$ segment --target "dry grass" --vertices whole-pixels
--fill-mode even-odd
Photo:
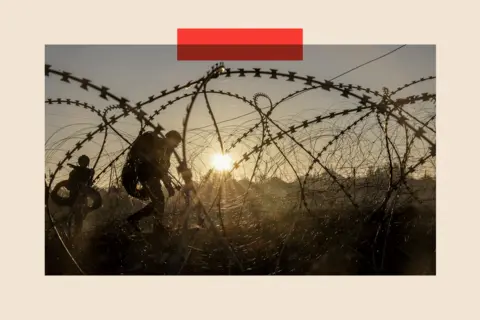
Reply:
[[[372,213],[366,205],[360,213],[343,204],[315,210],[309,215],[299,210],[287,209],[280,213],[277,205],[275,211],[265,195],[256,206],[253,198],[248,201],[239,220],[237,207],[224,211],[225,235],[241,265],[237,264],[223,241],[207,228],[190,234],[189,246],[182,251],[178,246],[179,234],[172,234],[169,243],[160,240],[157,236],[146,234],[142,237],[134,236],[124,223],[124,218],[138,206],[126,198],[120,199],[104,194],[104,207],[90,214],[85,223],[84,233],[76,254],[88,274],[190,274],[205,275],[238,274],[263,275],[271,274],[288,275],[311,275],[334,274],[343,275],[366,274],[435,274],[435,250],[436,246],[435,229],[435,204],[412,204],[410,200],[396,205],[392,211],[385,212],[385,219],[382,226],[385,231],[383,238],[379,239],[377,233],[380,222],[365,219]],[[47,253],[46,260],[47,274],[71,274],[77,272],[54,236],[47,239]],[[219,224],[213,212],[212,217],[215,223]],[[269,199],[273,204],[280,199]],[[381,252],[375,257],[374,251]]]

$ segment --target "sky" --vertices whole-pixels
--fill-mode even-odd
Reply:
[[[90,79],[94,84],[107,86],[113,94],[127,98],[132,102],[144,101],[150,96],[159,94],[162,90],[186,83],[204,75],[216,61],[190,62],[176,61],[176,46],[90,46],[50,45],[45,47],[45,63],[52,65],[53,69],[67,71],[78,77]],[[395,49],[400,45],[330,45],[304,46],[304,61],[280,62],[249,61],[245,62],[226,61],[225,66],[232,69],[241,68],[277,69],[284,72],[293,71],[302,76],[310,75],[319,80],[330,79],[348,70]],[[381,91],[383,86],[393,89],[417,79],[436,75],[435,46],[409,45],[379,60],[351,72],[335,80],[336,83],[354,84]],[[97,116],[83,109],[66,105],[45,104],[46,169],[50,169],[64,157],[66,151],[102,121]],[[342,98],[337,95],[317,90],[280,105],[271,118],[285,127],[323,113],[357,106],[356,101]],[[287,94],[304,87],[301,83],[250,77],[242,78],[217,78],[208,84],[208,88],[233,92],[251,99],[256,92],[266,92],[275,102]],[[221,150],[212,131],[212,121],[202,99],[198,99],[189,123],[191,131],[189,140],[192,144],[191,155],[199,158],[199,167],[206,168],[210,157]],[[61,82],[59,77],[45,77],[45,97],[78,100],[93,104],[99,111],[115,103],[100,99],[97,93],[84,91],[78,85]],[[224,121],[252,111],[251,107],[236,99],[222,96],[208,97],[217,121]],[[189,99],[184,99],[170,107],[153,120],[169,130],[174,129],[181,131],[184,114]],[[259,120],[258,113],[221,124],[221,137],[231,142],[230,134],[243,132]],[[113,134],[108,136],[106,151],[98,165],[99,170],[127,145]],[[140,126],[133,116],[119,122],[116,128],[132,140]],[[399,97],[426,92],[435,93],[435,81],[428,81],[405,90]],[[99,135],[81,150],[95,161],[104,135]],[[145,107],[146,113],[151,113],[171,98],[193,91],[191,89],[167,97]],[[232,151],[232,158],[237,159],[250,147],[246,144]],[[342,119],[334,124],[339,127],[348,125],[350,119]],[[331,123],[325,130],[334,130]],[[266,106],[264,100],[259,106]],[[206,126],[210,127],[194,130]]]

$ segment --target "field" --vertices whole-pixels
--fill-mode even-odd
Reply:
[[[84,225],[85,233],[79,243],[80,262],[90,274],[250,274],[255,275],[268,274],[289,275],[400,274],[435,274],[435,202],[425,190],[435,190],[435,181],[429,178],[413,181],[418,187],[417,193],[426,200],[421,203],[411,203],[412,197],[401,196],[394,208],[381,213],[384,223],[369,218],[372,214],[365,203],[361,212],[336,205],[315,209],[309,214],[301,210],[285,209],[288,204],[284,197],[273,194],[260,194],[267,183],[256,185],[248,200],[248,209],[240,215],[240,201],[225,211],[223,222],[227,239],[240,263],[238,265],[227,246],[207,228],[191,232],[188,247],[182,251],[177,246],[175,240],[170,245],[162,243],[152,248],[151,244],[160,241],[157,236],[148,233],[149,221],[145,221],[145,238],[131,238],[131,232],[125,225],[124,219],[142,204],[133,202],[126,194],[110,194],[103,190],[104,207],[89,214]],[[54,233],[47,237],[47,255],[46,268],[48,274],[78,273]],[[162,258],[162,253],[172,254],[165,262],[157,260]],[[223,232],[219,220],[213,217],[216,227]],[[385,229],[383,237],[377,235],[378,228]],[[172,235],[173,240],[181,237],[177,235]],[[381,251],[375,256],[375,250]]]

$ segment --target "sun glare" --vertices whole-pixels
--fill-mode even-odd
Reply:
[[[215,154],[212,158],[212,164],[215,170],[220,171],[228,171],[232,169],[233,165],[233,161],[229,154]]]

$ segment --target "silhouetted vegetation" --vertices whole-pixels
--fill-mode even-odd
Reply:
[[[143,222],[147,231],[141,236],[130,229],[124,223],[125,217],[142,206],[140,202],[127,196],[121,188],[114,188],[109,191],[100,190],[103,198],[103,207],[90,213],[86,219],[82,236],[74,249],[81,265],[90,274],[249,274],[253,275],[272,274],[435,274],[435,180],[429,177],[408,180],[409,189],[415,193],[415,201],[410,193],[400,192],[395,195],[396,202],[382,209],[381,213],[373,211],[378,200],[374,191],[384,185],[386,176],[379,170],[370,172],[369,176],[355,179],[356,190],[361,210],[353,210],[345,200],[317,202],[309,214],[294,203],[299,190],[295,183],[287,183],[278,178],[270,179],[253,184],[245,197],[246,186],[232,179],[227,180],[224,185],[227,203],[223,204],[223,222],[225,235],[239,260],[243,270],[235,262],[225,244],[209,229],[190,230],[189,246],[184,250],[179,250],[180,231],[163,237],[148,233],[148,221]],[[46,274],[75,274],[76,269],[52,231],[47,234],[46,249]],[[210,208],[213,200],[207,196],[218,189],[213,179],[211,183],[203,186],[200,196],[206,208]],[[337,190],[321,191],[322,199],[331,199],[337,194]],[[209,214],[217,228],[221,228],[215,209]],[[176,213],[176,200],[170,200],[167,212]],[[312,204],[318,196],[312,193],[307,196]]]

